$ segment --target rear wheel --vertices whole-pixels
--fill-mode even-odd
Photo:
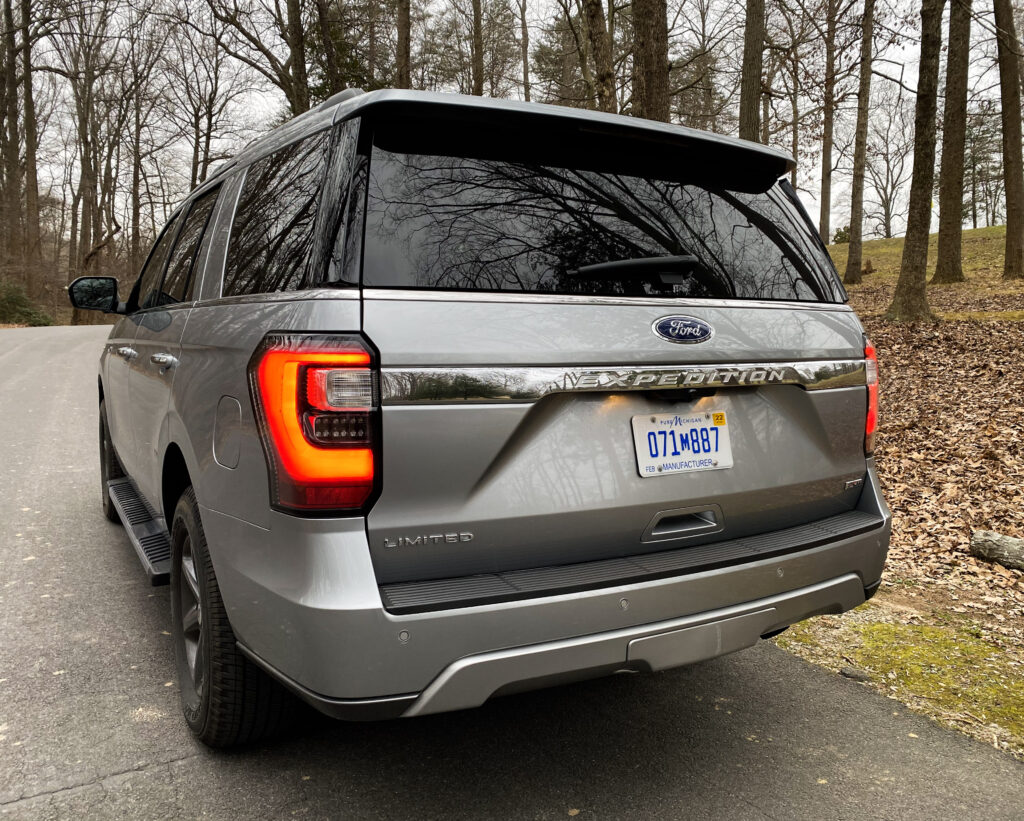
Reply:
[[[106,518],[112,522],[120,523],[120,518],[109,495],[108,481],[115,479],[122,478],[124,473],[117,456],[110,436],[105,407],[105,402],[101,400],[99,406],[99,434],[102,507]]]
[[[294,700],[285,690],[239,652],[214,573],[193,488],[184,491],[175,509],[171,531],[172,557],[170,584],[172,631],[183,713],[189,728],[199,740],[212,747],[226,747],[259,739],[275,733],[282,728],[294,709]]]

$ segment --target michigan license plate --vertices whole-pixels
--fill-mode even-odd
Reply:
[[[725,412],[712,411],[698,414],[664,414],[635,416],[631,419],[639,473],[643,478],[733,467],[733,463],[727,418]]]

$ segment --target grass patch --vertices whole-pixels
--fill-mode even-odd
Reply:
[[[1004,259],[1006,231],[1005,225],[964,230],[962,241],[962,263],[965,276],[986,279],[995,276],[1001,277]],[[870,240],[863,243],[863,261],[870,260],[875,271],[867,280],[897,280],[903,252],[904,238],[900,238]],[[849,244],[828,245],[829,252],[840,271],[845,271]],[[936,264],[938,233],[929,235],[928,262],[929,271],[933,272]]]
[[[928,299],[933,312],[942,319],[1005,320],[1021,321],[1024,317],[1024,281],[1002,279],[1006,231],[1004,225],[963,231],[962,266],[967,281],[960,283],[928,286]],[[862,317],[881,317],[891,303],[900,268],[904,243],[904,238],[870,240],[864,243],[863,258],[865,265],[869,260],[875,272],[863,278],[862,284],[847,287],[851,303]],[[829,251],[839,272],[845,271],[848,251],[848,244],[829,245]],[[937,256],[937,233],[929,237],[928,277],[934,272]]]
[[[1007,733],[1019,748],[1024,745],[1024,685],[1020,665],[1002,648],[984,639],[976,628],[950,625],[867,623],[853,626],[861,641],[859,647],[851,648],[850,657],[861,667],[869,672],[901,699],[921,698],[929,701],[942,718],[954,721],[972,721],[979,725],[996,725]]]
[[[778,647],[835,672],[851,667],[868,674],[867,686],[945,724],[1024,759],[1024,654],[1020,643],[977,621],[975,616],[936,606],[922,611],[908,607],[900,593],[883,590],[876,598],[843,616],[821,616],[795,625],[774,639]]]

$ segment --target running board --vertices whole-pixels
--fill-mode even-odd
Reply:
[[[108,492],[124,526],[127,534],[153,586],[163,585],[169,583],[170,561],[170,543],[167,531],[158,524],[144,500],[140,498],[128,477],[108,481]]]

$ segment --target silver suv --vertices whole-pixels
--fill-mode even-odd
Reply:
[[[345,92],[252,144],[191,194],[166,225],[125,303],[113,279],[81,278],[69,288],[73,305],[120,314],[101,356],[98,387],[103,505],[109,519],[122,522],[153,584],[168,580],[184,718],[198,738],[216,747],[254,739],[280,725],[294,693],[330,716],[351,719],[413,716],[478,706],[495,695],[623,670],[657,671],[739,650],[814,614],[839,613],[863,603],[878,587],[891,531],[871,455],[877,403],[876,359],[821,243],[786,178],[793,160],[771,148],[668,125],[568,108],[413,92]]]

